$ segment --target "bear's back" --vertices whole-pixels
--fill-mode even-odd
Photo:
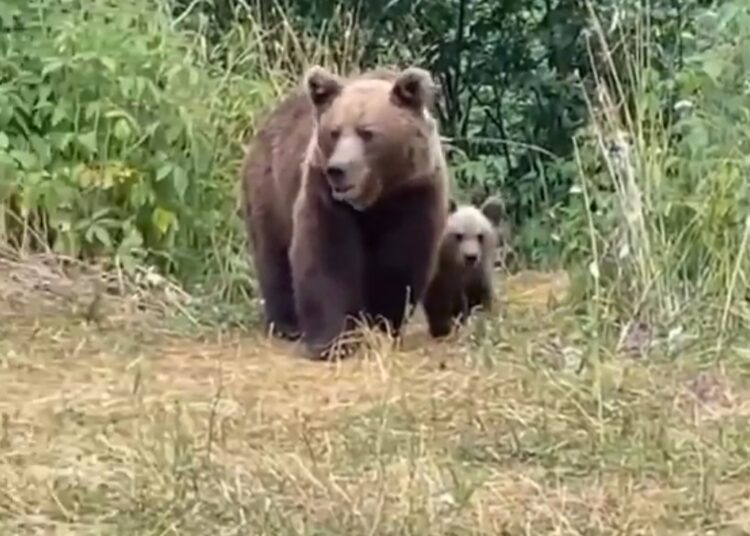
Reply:
[[[242,180],[246,198],[246,204],[253,209],[251,213],[246,215],[251,226],[263,226],[265,231],[274,234],[279,243],[288,245],[291,239],[292,225],[292,207],[300,187],[302,165],[313,129],[313,110],[308,98],[301,92],[295,92],[284,99],[263,119],[254,135],[245,158],[243,176]]]

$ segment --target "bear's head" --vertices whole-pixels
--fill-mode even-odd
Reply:
[[[433,177],[442,157],[439,136],[436,123],[430,112],[436,89],[429,74],[424,70],[412,67],[399,72],[382,71],[348,79],[341,78],[315,65],[305,75],[305,89],[315,109],[316,135],[310,148],[317,153],[316,164],[321,168],[334,199],[347,203],[358,210],[365,210],[381,199],[411,183]]]
[[[470,205],[457,205],[454,200],[450,200],[449,213],[444,231],[442,247],[443,255],[448,257],[450,262],[463,268],[470,269],[479,266],[487,266],[491,267],[494,263],[498,240],[497,227],[499,223],[500,213],[494,203],[486,203],[480,208]]]

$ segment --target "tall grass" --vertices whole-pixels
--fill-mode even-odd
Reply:
[[[714,11],[706,10],[697,34],[691,37],[684,67],[671,79],[661,78],[655,66],[648,9],[639,10],[633,25],[621,31],[608,32],[589,1],[593,32],[589,37],[590,58],[594,69],[594,80],[586,95],[592,119],[585,135],[578,137],[576,154],[580,172],[579,188],[587,215],[589,269],[594,301],[622,319],[647,321],[677,330],[690,313],[719,330],[719,342],[729,329],[747,319],[746,285],[748,269],[747,246],[750,223],[748,219],[747,158],[750,102],[742,87],[750,53],[750,8],[740,3],[727,4]],[[602,165],[599,172],[591,157],[592,153]],[[592,212],[592,201],[600,208]]]

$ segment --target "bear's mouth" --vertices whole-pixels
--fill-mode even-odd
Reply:
[[[331,185],[331,189],[334,195],[339,196],[345,195],[353,190],[353,186],[351,185]]]

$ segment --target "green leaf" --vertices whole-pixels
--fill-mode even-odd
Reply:
[[[145,135],[148,137],[153,137],[156,133],[160,126],[160,122],[159,121],[155,121],[149,125],[145,128]]]
[[[123,225],[123,232],[125,236],[118,247],[116,255],[117,259],[122,265],[123,269],[128,273],[133,273],[137,265],[137,260],[133,254],[139,251],[143,243],[143,240],[139,231],[128,222]]]
[[[97,150],[97,139],[95,131],[91,131],[87,133],[79,135],[78,138],[79,143],[89,150],[91,153],[95,153]]]
[[[705,74],[707,75],[716,83],[719,79],[724,69],[724,61],[720,58],[718,56],[714,55],[705,60],[702,67]]]
[[[152,215],[152,222],[161,235],[165,234],[176,218],[176,215],[172,212],[168,210],[157,207],[154,211]]]
[[[106,228],[97,225],[93,228],[94,230],[94,234],[99,241],[101,243],[110,249],[112,247],[112,243],[108,232]]]
[[[120,77],[119,80],[120,90],[123,96],[130,97],[131,93],[133,89],[134,83],[132,79],[128,77]]]
[[[67,119],[68,115],[64,101],[58,101],[58,102],[52,114],[51,123],[53,127],[57,126],[61,122],[66,119]]]
[[[16,161],[6,152],[0,149],[0,167],[4,166],[15,169],[16,165]]]
[[[52,88],[48,85],[42,85],[38,90],[37,101],[35,105],[35,109],[39,109],[48,103],[48,99],[52,93]]]
[[[9,146],[10,141],[6,134],[4,132],[0,131],[0,149],[7,149]]]
[[[183,132],[183,127],[180,122],[176,122],[168,128],[165,134],[166,139],[169,144],[175,144],[182,134]]]
[[[696,120],[685,139],[691,152],[695,155],[699,154],[709,145],[709,135],[702,123]]]
[[[4,27],[9,28],[14,26],[14,17],[19,11],[16,9],[11,10],[10,6],[2,5],[0,11],[0,21]]]
[[[32,135],[29,140],[31,146],[34,154],[37,160],[37,167],[44,168],[51,162],[52,156],[52,149],[49,144],[49,141],[35,135]]]
[[[106,112],[103,116],[109,119],[120,118],[124,118],[128,120],[132,126],[137,124],[136,119],[130,114],[124,110],[120,109],[114,109]]]
[[[99,114],[101,109],[101,105],[99,101],[95,101],[90,103],[86,106],[85,113],[85,119],[89,120],[93,119],[95,115]]]
[[[129,253],[143,245],[143,239],[139,231],[128,223],[123,226],[128,230],[118,249],[118,254]]]
[[[46,76],[51,73],[55,72],[59,70],[64,66],[64,62],[61,60],[56,58],[49,61],[48,60],[42,70],[42,77]]]
[[[59,151],[66,150],[75,138],[75,134],[71,132],[62,133],[58,132],[54,132],[49,135],[49,139],[53,147]]]
[[[122,141],[126,141],[130,138],[132,134],[132,130],[127,120],[123,119],[118,119],[115,124],[114,131],[114,135],[118,140]]]
[[[153,204],[156,198],[155,192],[152,189],[150,183],[146,181],[139,181],[132,185],[127,202],[129,206],[138,209],[146,205]]]
[[[156,181],[161,181],[171,173],[173,169],[173,165],[169,163],[164,163],[158,170],[156,176]]]
[[[174,166],[173,175],[173,183],[179,199],[183,200],[186,191],[189,183],[187,174],[185,172],[182,168],[178,166]]]
[[[14,158],[23,169],[28,170],[32,170],[36,168],[38,163],[37,157],[32,153],[26,151],[18,150],[12,150],[9,154]]]
[[[109,213],[110,213],[111,209],[109,208],[102,208],[100,209],[99,209],[91,215],[91,220],[100,220]]]
[[[98,58],[101,63],[113,74],[116,70],[117,65],[115,61],[111,58],[102,56]]]
[[[197,85],[199,81],[199,75],[196,69],[189,69],[188,73],[188,77],[190,85],[193,86]]]

